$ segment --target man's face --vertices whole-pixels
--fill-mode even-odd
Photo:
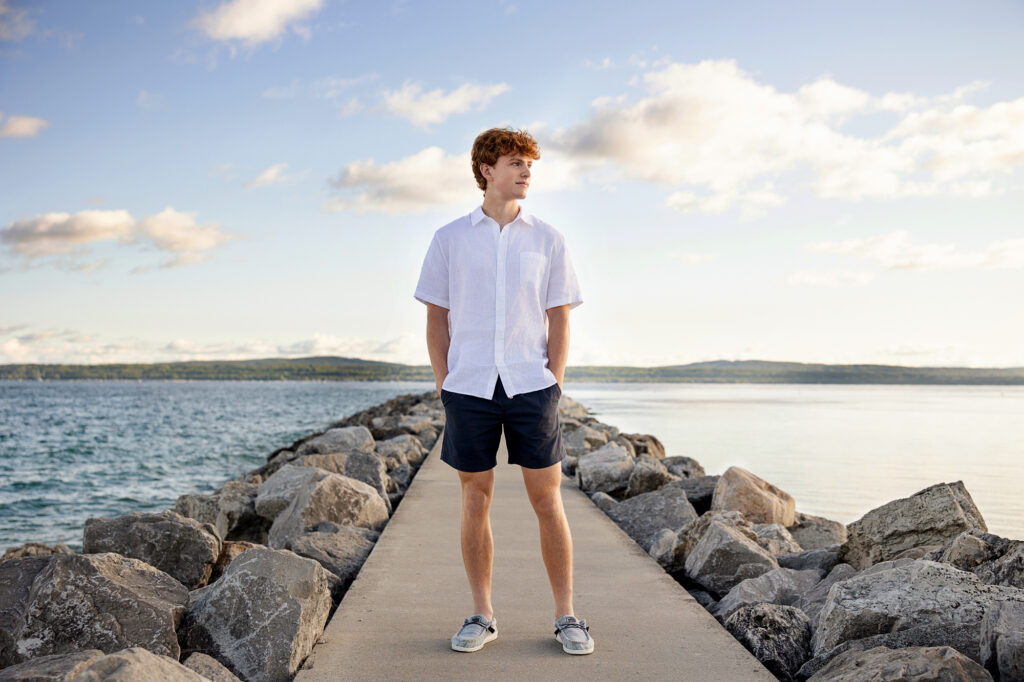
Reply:
[[[488,166],[490,173],[490,178],[486,175],[488,183],[487,193],[492,193],[499,198],[507,200],[516,199],[525,199],[531,176],[532,159],[527,158],[517,155],[501,155],[494,166]]]

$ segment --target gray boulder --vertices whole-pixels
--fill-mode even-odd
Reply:
[[[704,469],[697,460],[686,456],[671,456],[663,458],[663,462],[670,472],[675,474],[685,479],[691,479],[705,477],[706,474]]]
[[[290,547],[290,543],[323,521],[328,521],[341,525],[354,525],[380,531],[389,519],[387,505],[376,490],[365,483],[346,476],[327,474],[322,478],[308,483],[299,488],[289,506],[276,517],[269,533],[268,542],[271,547],[284,549]]]
[[[206,678],[178,662],[175,658],[155,654],[142,647],[131,647],[93,659],[72,678],[66,678],[73,682],[136,682],[140,680],[151,680],[163,682],[206,682]]]
[[[684,492],[677,488],[668,488],[638,495],[622,501],[607,510],[607,514],[647,552],[650,548],[652,540],[664,528],[677,531],[697,519],[697,515],[687,500]]]
[[[256,513],[254,503],[259,486],[257,483],[242,481],[228,481],[221,489],[212,494],[185,494],[178,497],[173,510],[179,514],[204,524],[209,523],[216,528],[218,536],[223,540],[251,541],[260,543],[265,542],[269,523]]]
[[[371,418],[369,426],[373,437],[378,440],[388,440],[402,435],[409,434],[416,436],[434,431],[434,419],[428,414],[392,414],[387,416]]]
[[[104,656],[104,652],[97,649],[83,649],[66,653],[41,656],[0,670],[0,682],[62,682],[72,679],[93,660]]]
[[[420,442],[424,449],[425,453],[429,453],[433,448],[443,429],[443,423],[438,423],[430,428],[422,430],[414,435]],[[394,438],[403,434],[395,434]]]
[[[592,428],[586,425],[583,425],[575,429],[567,431],[563,434],[563,443],[566,449],[567,454],[571,456],[578,457],[604,445],[609,441],[609,436],[606,432]]]
[[[779,567],[773,557],[734,527],[718,520],[712,520],[685,561],[685,573],[693,580],[717,597],[724,595],[743,580],[755,577]]]
[[[213,567],[213,570],[209,582],[213,582],[220,578],[226,568],[235,558],[248,549],[264,545],[245,541],[225,541],[222,545],[220,555]]]
[[[228,668],[212,657],[200,652],[194,652],[181,662],[188,668],[197,673],[203,678],[212,682],[240,682],[239,678],[231,672]]]
[[[698,513],[702,515],[710,510],[714,491],[720,476],[699,476],[692,478],[685,478],[667,483],[666,486],[678,487],[685,491],[688,499]],[[669,471],[678,475],[679,468],[674,470],[670,468]]]
[[[807,618],[798,608],[768,603],[746,605],[735,611],[725,622],[726,629],[772,673],[780,680],[793,681],[797,679],[796,674],[808,656],[812,629]]]
[[[940,563],[924,560],[905,560],[906,564],[876,567],[832,585],[818,621],[813,643],[815,656],[821,654],[845,641],[901,631],[919,629],[934,631],[935,627],[941,625],[953,628],[956,641],[930,642],[934,645],[949,644],[972,658],[978,657],[980,627],[986,606],[999,602],[1024,604],[1024,589],[984,584],[977,576]]]
[[[648,554],[658,562],[662,567],[671,573],[675,548],[678,543],[678,536],[677,532],[666,528],[661,528],[654,536],[648,549]]]
[[[674,480],[680,480],[680,477],[669,472],[660,460],[648,454],[640,454],[636,459],[628,481],[624,497],[628,498],[657,490],[667,483]]]
[[[259,486],[254,505],[256,511],[263,517],[272,521],[291,504],[300,489],[321,480],[331,473],[317,467],[289,464],[282,467]]]
[[[961,480],[953,483],[940,483],[920,491],[909,497],[892,501],[867,513],[860,519],[847,526],[848,539],[840,548],[840,560],[862,569],[879,562],[892,559],[905,550],[926,545],[942,545],[966,530],[978,529],[986,532],[985,523]]]
[[[822,574],[816,570],[799,571],[780,567],[768,571],[755,578],[744,580],[736,585],[719,601],[713,614],[721,621],[726,621],[734,612],[746,606],[766,602],[781,605],[798,606],[802,596],[821,580]]]
[[[635,460],[623,447],[616,443],[610,443],[590,453],[581,456],[577,464],[576,479],[579,487],[583,490],[589,492],[598,491],[612,494],[625,492]]]
[[[346,590],[358,573],[379,536],[377,532],[369,529],[352,526],[331,524],[322,524],[318,527],[326,530],[304,534],[292,542],[292,551],[301,556],[315,560],[340,579],[341,583],[338,588],[342,591]],[[341,594],[336,594],[335,599],[340,598]]]
[[[141,560],[165,572],[190,589],[206,585],[220,552],[221,541],[214,528],[170,510],[157,513],[132,513],[114,518],[100,517],[87,519],[84,527],[83,554],[114,552]]]
[[[356,451],[373,452],[375,445],[374,438],[369,429],[364,426],[351,426],[329,429],[323,433],[308,439],[301,444],[294,453],[299,457],[310,454],[349,453]],[[419,417],[425,420],[429,424],[429,419],[425,417]]]
[[[183,651],[189,654],[199,651],[212,656],[241,678],[247,680],[287,680],[293,677],[323,630],[331,607],[331,600],[327,572],[315,561],[301,557],[289,551],[258,547],[246,551],[232,562],[218,581],[193,593],[178,633]]]
[[[796,512],[795,517],[795,523],[787,528],[790,534],[799,545],[805,550],[821,549],[844,543],[847,539],[847,530],[844,524],[822,517]]]
[[[757,543],[774,556],[802,551],[801,547],[796,542],[784,526],[777,524],[766,524],[756,523],[751,526],[757,536]]]
[[[795,517],[795,500],[791,495],[741,467],[731,466],[722,475],[716,485],[712,500],[711,510],[731,510],[740,511],[746,519],[753,523],[776,523],[786,526],[794,525]]]
[[[15,558],[46,556],[50,556],[56,554],[72,554],[74,553],[65,543],[59,542],[52,546],[37,542],[29,542],[21,545],[8,547],[0,559],[0,563]]]
[[[607,513],[620,502],[604,492],[595,492],[588,495],[594,504]]]
[[[837,657],[851,651],[865,651],[881,646],[893,649],[905,649],[913,647],[948,646],[962,653],[973,660],[978,655],[975,649],[973,656],[964,653],[973,650],[978,641],[977,632],[970,634],[957,624],[943,624],[926,627],[919,627],[860,638],[846,641],[808,660],[801,668],[798,674],[801,678],[811,677]]]
[[[672,573],[683,570],[684,563],[689,554],[697,544],[712,522],[717,521],[733,527],[750,540],[756,544],[757,537],[750,523],[745,520],[740,512],[733,512],[709,511],[702,515],[695,521],[683,527],[678,534],[678,541],[673,552],[673,559],[665,569]]]
[[[344,475],[346,470],[346,463],[350,454],[346,452],[337,452],[339,453],[315,454],[311,454],[303,456],[295,460],[294,464],[298,466],[317,468],[332,473],[340,474]]]
[[[927,558],[954,566],[959,569],[972,572],[988,584],[1003,585],[1024,588],[1024,541],[1008,539],[973,528],[960,534],[946,545],[931,553]]]
[[[824,578],[801,595],[794,605],[801,609],[810,619],[814,629],[818,628],[818,617],[824,605],[830,589],[833,584],[856,575],[857,571],[850,564],[841,563],[834,566]]]
[[[840,563],[838,557],[838,544],[830,548],[801,551],[775,556],[780,566],[799,570],[814,569],[827,573]]]
[[[386,461],[388,472],[404,464],[418,467],[426,456],[427,452],[420,441],[414,436],[410,434],[403,434],[387,440],[378,441],[375,448],[377,455]]]
[[[1017,603],[996,602],[987,608],[982,619],[980,635],[980,661],[996,680],[1024,680],[1024,605]]]
[[[16,664],[32,658],[84,649],[99,649],[107,653],[131,646],[142,646],[153,652],[177,659],[181,653],[174,631],[182,619],[189,591],[171,576],[140,560],[113,553],[60,555],[12,559],[0,564],[0,667]]]
[[[258,483],[242,481],[228,481],[216,492],[217,511],[214,523],[222,540],[247,541],[265,543],[269,523],[255,511],[255,501],[259,487]]]
[[[912,647],[900,649],[892,649],[882,645],[865,651],[849,651],[837,657],[811,677],[807,682],[863,682],[869,680],[898,680],[908,682],[991,682],[992,678],[981,666],[961,653],[949,647]]]
[[[388,476],[393,483],[397,492],[403,495],[407,491],[416,472],[410,464],[403,464],[389,471]]]
[[[354,452],[349,455],[346,461],[344,475],[365,483],[376,490],[386,504],[389,514],[393,511],[388,500],[388,493],[397,491],[397,486],[388,475],[385,462],[374,453]]]
[[[663,444],[654,436],[649,434],[629,433],[622,433],[619,437],[629,441],[632,445],[636,456],[647,455],[660,460],[665,457],[665,449]]]

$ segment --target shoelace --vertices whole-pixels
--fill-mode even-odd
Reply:
[[[473,617],[464,619],[463,629],[468,625],[473,624],[485,628],[490,632],[494,632],[495,628],[491,624],[484,622],[480,617],[473,616]]]
[[[556,625],[556,630],[555,628],[554,634],[558,634],[560,630],[563,630],[570,627],[577,627],[582,629],[586,632],[589,632],[589,628],[586,624],[585,620],[580,620],[576,621],[571,621],[560,625]]]

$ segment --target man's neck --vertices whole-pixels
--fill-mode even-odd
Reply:
[[[497,222],[500,229],[513,221],[518,214],[520,209],[516,199],[504,200],[485,195],[482,205],[483,213]]]

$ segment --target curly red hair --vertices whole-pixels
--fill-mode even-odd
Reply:
[[[519,130],[510,127],[489,129],[477,136],[473,144],[471,156],[473,170],[478,186],[482,190],[486,190],[487,183],[480,170],[480,164],[495,165],[499,157],[506,154],[515,154],[534,160],[540,159],[539,147],[536,141],[525,129]]]

